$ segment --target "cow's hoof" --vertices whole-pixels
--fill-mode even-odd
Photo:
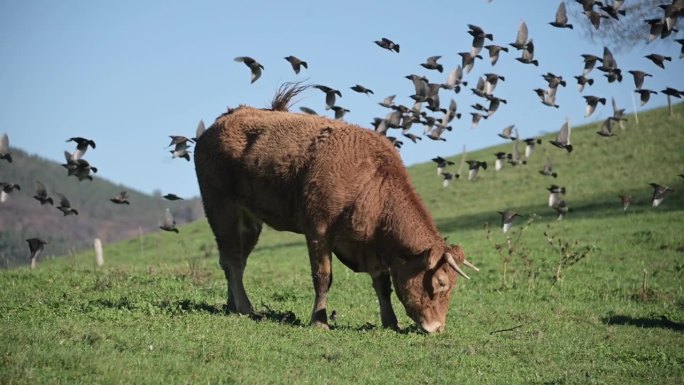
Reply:
[[[330,330],[330,326],[327,323],[319,321],[315,321],[311,323],[311,326],[325,330]]]

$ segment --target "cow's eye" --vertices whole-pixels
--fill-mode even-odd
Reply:
[[[436,279],[436,284],[434,288],[435,293],[444,291],[448,290],[449,286],[449,282],[448,281],[445,277],[441,276],[437,276]]]

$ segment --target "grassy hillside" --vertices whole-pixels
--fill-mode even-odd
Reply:
[[[24,152],[18,149],[12,149],[13,163],[0,162],[0,182],[18,183],[22,190],[13,192],[5,202],[0,205],[0,268],[29,263],[29,253],[26,238],[39,237],[51,243],[45,250],[45,256],[67,255],[92,246],[93,238],[98,237],[107,243],[138,236],[140,232],[147,233],[156,229],[166,207],[170,207],[178,223],[186,223],[204,216],[199,199],[171,202],[139,192],[127,186],[116,185],[95,175],[92,182],[87,180],[80,182],[74,177],[67,177],[67,171],[59,164]],[[65,217],[53,206],[43,205],[31,197],[35,196],[34,180],[42,181],[57,205],[59,200],[53,193],[58,192],[65,195],[79,212],[78,216]],[[129,192],[131,205],[115,205],[108,200],[125,189]],[[103,165],[97,165],[102,171]]]
[[[674,119],[661,109],[639,115],[640,126],[630,117],[627,128],[611,139],[596,136],[597,124],[573,130],[574,151],[570,156],[544,142],[525,167],[483,171],[478,182],[458,181],[444,190],[432,162],[411,167],[410,175],[445,236],[462,245],[468,257],[482,269],[468,281],[460,281],[453,298],[445,332],[435,336],[419,334],[395,297],[394,303],[403,333],[379,329],[378,305],[368,276],[354,273],[334,261],[334,283],[329,296],[329,309],[339,314],[330,332],[306,327],[314,295],[303,236],[266,229],[248,263],[245,285],[259,317],[243,317],[223,314],[226,287],[211,234],[205,220],[181,227],[180,235],[161,233],[105,246],[105,269],[95,269],[91,251],[54,261],[41,261],[35,272],[24,268],[0,272],[0,328],[0,381],[4,383],[303,383],[435,384],[440,383],[608,384],[681,383],[684,379],[684,261],[684,182],[679,176],[684,158],[683,105],[678,105]],[[548,187],[552,182],[567,187],[566,202],[575,210],[562,221],[556,221],[554,211],[547,207]],[[498,228],[498,210],[512,209],[524,214],[510,235],[513,251],[509,256],[506,238]],[[677,190],[657,208],[650,207],[651,181],[666,184]],[[508,144],[468,154],[468,159],[494,161],[493,152],[511,150]],[[555,179],[539,175],[546,153],[552,157],[559,176]],[[617,194],[630,192],[637,201],[625,213]],[[485,223],[491,224],[491,234],[485,232]]]

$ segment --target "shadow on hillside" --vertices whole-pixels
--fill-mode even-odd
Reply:
[[[665,316],[661,316],[658,318],[634,318],[629,316],[619,315],[614,315],[612,316],[602,318],[602,322],[607,325],[623,325],[634,326],[644,328],[657,328],[668,329],[676,331],[684,331],[684,324],[672,321]]]
[[[616,195],[616,199],[611,201],[581,202],[574,203],[568,199],[568,204],[572,211],[566,215],[564,220],[571,221],[575,218],[587,219],[594,218],[624,217],[626,215],[636,215],[640,213],[653,210],[658,211],[682,211],[681,199],[673,199],[665,205],[655,208],[649,206],[650,202],[642,202],[638,205],[631,205],[625,213]],[[459,230],[482,229],[487,221],[493,228],[500,225],[500,215],[495,211],[447,218],[442,218],[435,221],[442,232],[451,233]],[[501,207],[499,211],[513,210],[526,217],[534,213],[541,217],[535,222],[546,223],[555,222],[557,215],[555,210],[545,205],[529,205],[514,207]],[[519,220],[518,224],[522,224],[525,220]]]

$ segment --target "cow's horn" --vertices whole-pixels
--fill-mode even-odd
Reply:
[[[460,269],[453,257],[450,253],[446,253],[446,259],[449,265],[460,275],[469,280],[471,279]]]
[[[479,268],[478,268],[470,262],[464,259],[463,264],[468,267],[474,270],[479,272]]]

